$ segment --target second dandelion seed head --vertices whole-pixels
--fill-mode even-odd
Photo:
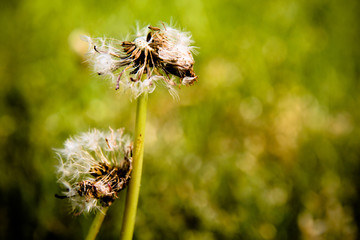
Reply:
[[[117,197],[118,192],[124,189],[129,182],[132,169],[132,145],[129,137],[123,134],[123,130],[104,132],[97,130],[92,130],[67,140],[63,149],[57,150],[59,158],[59,164],[57,168],[59,177],[58,181],[64,186],[63,196],[56,197],[69,199],[72,204],[72,208],[75,213],[89,212],[95,209],[101,209],[112,204]]]

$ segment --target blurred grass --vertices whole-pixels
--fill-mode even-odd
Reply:
[[[193,87],[180,89],[180,102],[173,101],[165,89],[159,88],[150,96],[145,151],[144,173],[134,239],[357,239],[359,228],[359,169],[360,142],[359,127],[359,38],[359,1],[257,1],[145,1],[73,1],[68,3],[61,1],[5,1],[0,11],[2,34],[0,41],[0,197],[0,239],[79,239],[85,235],[93,216],[72,217],[67,202],[53,198],[58,190],[55,173],[56,159],[52,149],[61,147],[66,137],[91,128],[126,127],[129,132],[134,132],[135,103],[114,90],[112,86],[91,72],[83,58],[84,48],[78,36],[83,33],[93,36],[107,36],[121,39],[133,31],[137,21],[143,25],[174,21],[180,27],[191,32],[200,52],[196,57],[195,69],[200,81]],[[115,239],[119,237],[123,194],[109,211],[99,235],[99,239]]]

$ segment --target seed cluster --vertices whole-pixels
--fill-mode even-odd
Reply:
[[[124,189],[127,185],[130,179],[130,175],[132,170],[131,158],[125,156],[125,163],[121,166],[111,166],[106,163],[100,163],[96,166],[91,168],[89,172],[96,179],[92,180],[84,180],[78,183],[75,188],[79,196],[85,198],[85,201],[89,201],[93,198],[99,200],[102,206],[110,206],[117,197],[117,193]]]
[[[123,134],[123,130],[112,131],[105,133],[97,130],[93,130],[79,135],[66,141],[64,149],[57,150],[60,162],[58,166],[59,181],[65,188],[62,196],[56,195],[59,198],[64,198],[69,199],[72,204],[73,211],[77,214],[84,212],[89,212],[94,209],[99,209],[111,205],[117,197],[117,194],[126,187],[130,180],[132,169],[132,145],[129,137]]]
[[[122,87],[126,89],[131,89],[135,97],[146,91],[151,93],[155,88],[155,82],[162,80],[172,94],[174,91],[174,86],[187,85],[192,85],[198,78],[195,73],[193,67],[195,62],[192,53],[195,47],[191,46],[192,41],[190,33],[185,33],[163,24],[162,28],[149,26],[138,33],[133,41],[120,41],[112,39],[102,38],[97,38],[93,39],[87,36],[87,40],[90,44],[89,56],[94,66],[95,71],[100,75],[110,76],[116,83],[116,89]],[[121,69],[119,73],[116,72]]]

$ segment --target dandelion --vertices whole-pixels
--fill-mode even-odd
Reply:
[[[57,170],[59,177],[58,181],[67,189],[63,192],[63,196],[55,195],[59,198],[68,198],[72,204],[72,210],[78,214],[85,212],[89,212],[96,209],[101,210],[105,207],[110,206],[117,197],[117,193],[126,187],[130,179],[130,174],[132,170],[132,146],[129,137],[123,134],[123,128],[116,131],[103,132],[95,129],[88,132],[83,133],[73,138],[69,138],[65,143],[63,149],[56,150],[59,157],[59,163]]]
[[[192,85],[197,79],[193,68],[194,62],[192,54],[195,50],[195,46],[190,46],[193,42],[189,33],[180,31],[169,26],[163,24],[161,28],[150,26],[138,31],[134,41],[120,41],[115,39],[103,38],[95,38],[85,37],[89,44],[89,59],[98,74],[110,77],[116,84],[116,90],[121,87],[125,90],[130,90],[134,98],[136,98],[145,92],[150,93],[154,91],[156,83],[160,81],[164,82],[171,95],[174,95],[174,86],[187,85]]]

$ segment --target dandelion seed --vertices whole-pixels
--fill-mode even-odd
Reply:
[[[130,174],[132,170],[132,146],[129,137],[123,134],[123,129],[115,131],[102,132],[97,129],[81,134],[73,138],[69,138],[65,143],[63,149],[56,150],[59,157],[59,163],[57,170],[59,177],[58,182],[62,184],[66,191],[62,191],[63,196],[55,195],[59,198],[66,198],[70,200],[73,211],[79,214],[83,212],[89,212],[96,209],[100,210],[104,207],[111,205],[113,201],[117,198],[117,193],[126,187],[130,179]]]
[[[95,70],[99,75],[103,75],[111,78],[116,84],[116,89],[123,88],[130,91],[135,99],[144,92],[150,93],[154,91],[156,83],[160,80],[163,81],[168,88],[171,95],[176,95],[175,90],[172,86],[191,85],[198,79],[193,69],[194,61],[192,54],[195,48],[192,44],[191,34],[163,25],[161,28],[149,26],[145,28],[137,30],[136,38],[132,41],[121,41],[113,39],[84,37],[83,39],[89,42],[89,58]]]

